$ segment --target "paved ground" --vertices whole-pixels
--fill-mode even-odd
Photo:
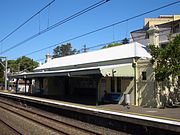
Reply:
[[[137,115],[144,116],[152,117],[157,118],[163,119],[172,120],[180,122],[180,107],[176,108],[167,108],[163,109],[153,108],[146,108],[135,106],[129,106],[129,107],[117,104],[109,104],[96,106],[94,105],[90,105],[80,104],[76,102],[77,103],[67,101],[67,100],[62,101],[58,100],[49,99],[50,101],[54,101],[62,103],[73,104],[73,105],[82,106],[86,107],[99,109],[111,111],[125,113]],[[2,92],[1,89],[0,91]]]
[[[111,110],[112,111],[125,113],[138,115],[145,116],[153,117],[163,119],[173,120],[178,121],[180,122],[180,108],[167,108],[163,109],[153,108],[146,108],[135,106],[128,106],[130,107],[114,104],[110,104],[106,105],[101,105],[96,108],[107,110]]]

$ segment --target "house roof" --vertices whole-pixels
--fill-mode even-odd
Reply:
[[[158,24],[154,26],[158,26],[160,28],[169,28],[173,25],[178,23],[179,21],[180,23],[180,18],[179,20],[167,22],[162,24]],[[143,27],[143,28],[132,31],[131,30],[131,35],[134,33],[146,33],[149,28],[150,27]]]
[[[119,46],[103,49],[96,51],[89,52],[73,55],[57,58],[53,59],[50,61],[44,64],[39,67],[38,67],[33,71],[37,72],[45,70],[59,68],[66,69],[66,67],[71,66],[75,67],[73,66],[83,65],[91,63],[105,62],[115,60],[119,60],[124,59],[137,57],[142,58],[151,58],[151,56],[147,51],[147,50],[146,46],[136,42],[132,42],[134,43],[131,43]]]

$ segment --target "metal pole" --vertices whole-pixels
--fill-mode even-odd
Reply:
[[[0,57],[1,58],[5,59],[5,66],[0,60],[0,63],[3,67],[5,71],[4,72],[4,76],[5,86],[5,90],[7,90],[7,57]]]
[[[27,79],[25,79],[25,96],[27,92],[26,85],[27,87]]]
[[[5,90],[7,90],[7,58],[5,58]]]
[[[16,94],[18,90],[18,83],[19,79],[17,77],[16,84]]]
[[[96,106],[100,105],[98,103],[99,99],[98,101],[99,97],[99,84],[100,76],[96,77],[95,79],[97,87],[96,94]]]

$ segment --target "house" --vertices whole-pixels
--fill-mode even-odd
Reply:
[[[161,15],[160,17],[156,18],[145,18],[144,21],[144,27],[141,29],[136,30],[131,32],[132,42],[138,42],[147,46],[150,44],[154,45],[157,47],[162,48],[162,49],[166,47],[167,43],[169,42],[169,38],[172,38],[180,34],[180,15]],[[161,107],[161,104],[165,103],[166,105],[167,101],[162,101],[163,98],[172,102],[172,99],[174,103],[173,104],[179,100],[180,100],[179,98],[175,98],[173,99],[173,96],[176,97],[178,97],[179,89],[180,85],[180,77],[177,76],[175,77],[170,76],[168,80],[160,81],[156,81],[155,84],[156,97],[157,107]],[[173,95],[170,99],[170,95]]]
[[[41,95],[52,96],[57,96],[63,98],[71,98],[75,100],[81,100],[83,103],[89,100],[97,104],[102,101],[103,96],[105,91],[108,93],[118,93],[122,95],[122,96],[118,104],[122,104],[124,101],[124,94],[129,94],[130,98],[130,105],[150,105],[154,104],[154,99],[153,95],[154,91],[154,81],[153,77],[152,66],[149,62],[150,55],[147,50],[146,46],[136,42],[128,44],[99,50],[96,51],[73,55],[57,58],[55,58],[40,66],[34,69],[34,72],[20,74],[13,77],[28,80],[35,79],[35,88],[37,88],[32,91],[41,90]]]
[[[167,44],[169,36],[175,37],[178,34],[180,34],[180,15],[162,15],[157,18],[145,18],[144,21],[144,27],[140,29],[131,32],[132,43],[133,42],[138,42],[144,45],[148,46],[148,44],[152,44],[156,45],[160,47],[164,47]]]

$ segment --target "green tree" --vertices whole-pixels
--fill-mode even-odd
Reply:
[[[102,49],[107,48],[118,46],[122,45],[122,43],[112,43],[107,45],[103,47],[102,48]]]
[[[16,66],[15,64],[15,66],[13,65],[14,63],[11,65],[13,66],[9,65],[11,66],[9,67],[15,67],[15,69],[17,70],[18,68],[18,71],[30,72],[33,71],[34,68],[38,66],[38,62],[36,62],[29,58],[24,56],[23,56],[19,58],[15,61]]]
[[[107,48],[118,46],[125,44],[128,44],[129,42],[130,41],[126,38],[125,38],[119,43],[112,43],[102,47],[102,49]]]
[[[129,43],[129,39],[125,38],[122,40],[122,44],[128,44]]]
[[[157,107],[165,107],[167,103],[172,106],[178,101],[178,99],[173,97],[177,97],[178,93],[177,91],[179,87],[178,79],[180,79],[180,35],[178,35],[174,38],[168,40],[170,40],[168,44],[164,47],[163,48],[155,47],[154,45],[150,45],[149,48],[152,58],[151,62],[154,64],[155,76],[156,81],[157,85],[157,97],[156,104],[157,102]],[[167,95],[166,95],[161,92],[165,89],[164,86],[166,86],[171,94]],[[172,90],[174,91],[170,91],[170,89]],[[168,99],[167,97],[168,95]]]
[[[24,57],[21,57],[16,60],[8,60],[8,68],[10,68],[10,72],[13,73],[22,72],[20,71],[27,72],[31,72],[34,68],[38,66],[38,62],[36,62],[31,59],[27,57],[23,56]],[[0,83],[4,83],[4,67],[0,64]],[[2,64],[5,64],[5,62],[0,59],[0,62],[2,62]]]
[[[155,69],[155,77],[157,81],[161,81],[168,80],[170,76],[174,77],[176,76],[180,76],[180,35],[177,35],[175,38],[171,39],[167,45],[163,48],[155,47],[154,45],[150,45],[149,48],[150,52],[152,56],[152,58],[151,62],[154,64],[156,64]]]
[[[62,56],[72,55],[77,53],[77,50],[72,48],[71,44],[69,43],[65,44],[60,45],[62,46],[57,46],[57,47],[53,49],[53,58],[64,57]]]
[[[11,73],[18,72],[18,63],[17,65],[16,60],[8,60],[8,68],[10,68]]]

